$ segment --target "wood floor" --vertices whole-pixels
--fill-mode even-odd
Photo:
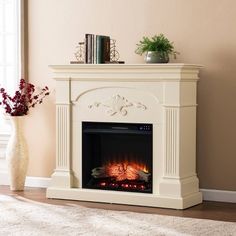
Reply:
[[[146,207],[134,206],[130,206],[114,204],[109,204],[88,202],[76,201],[61,200],[49,199],[46,198],[46,189],[38,188],[25,188],[25,191],[19,192],[14,192],[10,191],[8,186],[0,186],[0,194],[2,195],[19,196],[36,201],[41,202],[48,204],[61,205],[65,205],[72,202],[79,205],[84,206],[91,208],[95,208],[112,210],[125,211],[137,212],[142,213],[156,214],[176,216],[189,217],[195,218],[216,220],[225,221],[236,222],[236,204],[231,203],[209,202],[206,201],[199,205],[183,210],[177,210],[158,208]]]

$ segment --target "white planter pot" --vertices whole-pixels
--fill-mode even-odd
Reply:
[[[25,116],[10,116],[10,118],[12,126],[12,134],[9,141],[7,148],[6,154],[6,158],[8,166],[8,170],[10,182],[10,189],[14,191],[20,191],[24,190],[25,181],[29,158],[28,157],[28,150],[26,141],[23,134],[22,125],[25,118]]]

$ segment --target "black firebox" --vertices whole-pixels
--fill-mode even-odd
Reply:
[[[152,124],[114,123],[90,122],[82,122],[82,188],[93,189],[111,190],[135,192],[152,193],[152,175],[153,163],[152,159],[153,133],[153,129]]]

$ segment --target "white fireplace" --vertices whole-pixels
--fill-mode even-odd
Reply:
[[[54,198],[113,203],[182,209],[198,204],[202,202],[202,195],[199,191],[199,184],[196,171],[196,94],[198,75],[201,66],[185,64],[170,64],[145,64],[127,65],[111,64],[89,65],[84,64],[76,65],[56,65],[52,66],[56,83],[56,167],[52,176],[51,186],[47,190],[47,198]],[[93,126],[99,129],[99,124],[104,125],[106,133],[107,128],[116,126],[120,129],[124,127],[131,127],[131,134],[133,129],[142,130],[151,137],[151,170],[149,174],[152,178],[145,188],[150,192],[140,191],[125,191],[125,189],[90,188],[85,184],[84,165],[85,159],[83,155],[96,152],[96,146],[92,145],[87,150],[84,144],[84,124],[97,124]],[[91,161],[100,155],[91,154]],[[142,152],[141,140],[139,145],[139,153]],[[105,143],[102,149],[106,149]],[[135,184],[129,184],[134,188]]]

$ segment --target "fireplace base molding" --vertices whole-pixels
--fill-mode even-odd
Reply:
[[[202,202],[202,195],[199,191],[199,184],[196,172],[196,94],[198,75],[200,66],[183,64],[170,64],[120,65],[107,64],[101,65],[60,65],[52,66],[56,83],[56,168],[52,176],[51,185],[47,190],[47,198],[68,199],[122,204],[181,209],[187,208]],[[132,123],[151,124],[153,128],[152,193],[143,193],[83,188],[82,167],[82,122]]]
[[[50,198],[62,199],[75,200],[88,201],[95,202],[110,203],[141,206],[158,207],[177,209],[185,209],[202,202],[202,194],[199,192],[194,193],[183,197],[163,196],[153,194],[137,193],[131,193],[127,192],[99,190],[83,189],[72,188],[68,189],[62,188],[56,188],[50,187],[47,191],[47,197]]]

